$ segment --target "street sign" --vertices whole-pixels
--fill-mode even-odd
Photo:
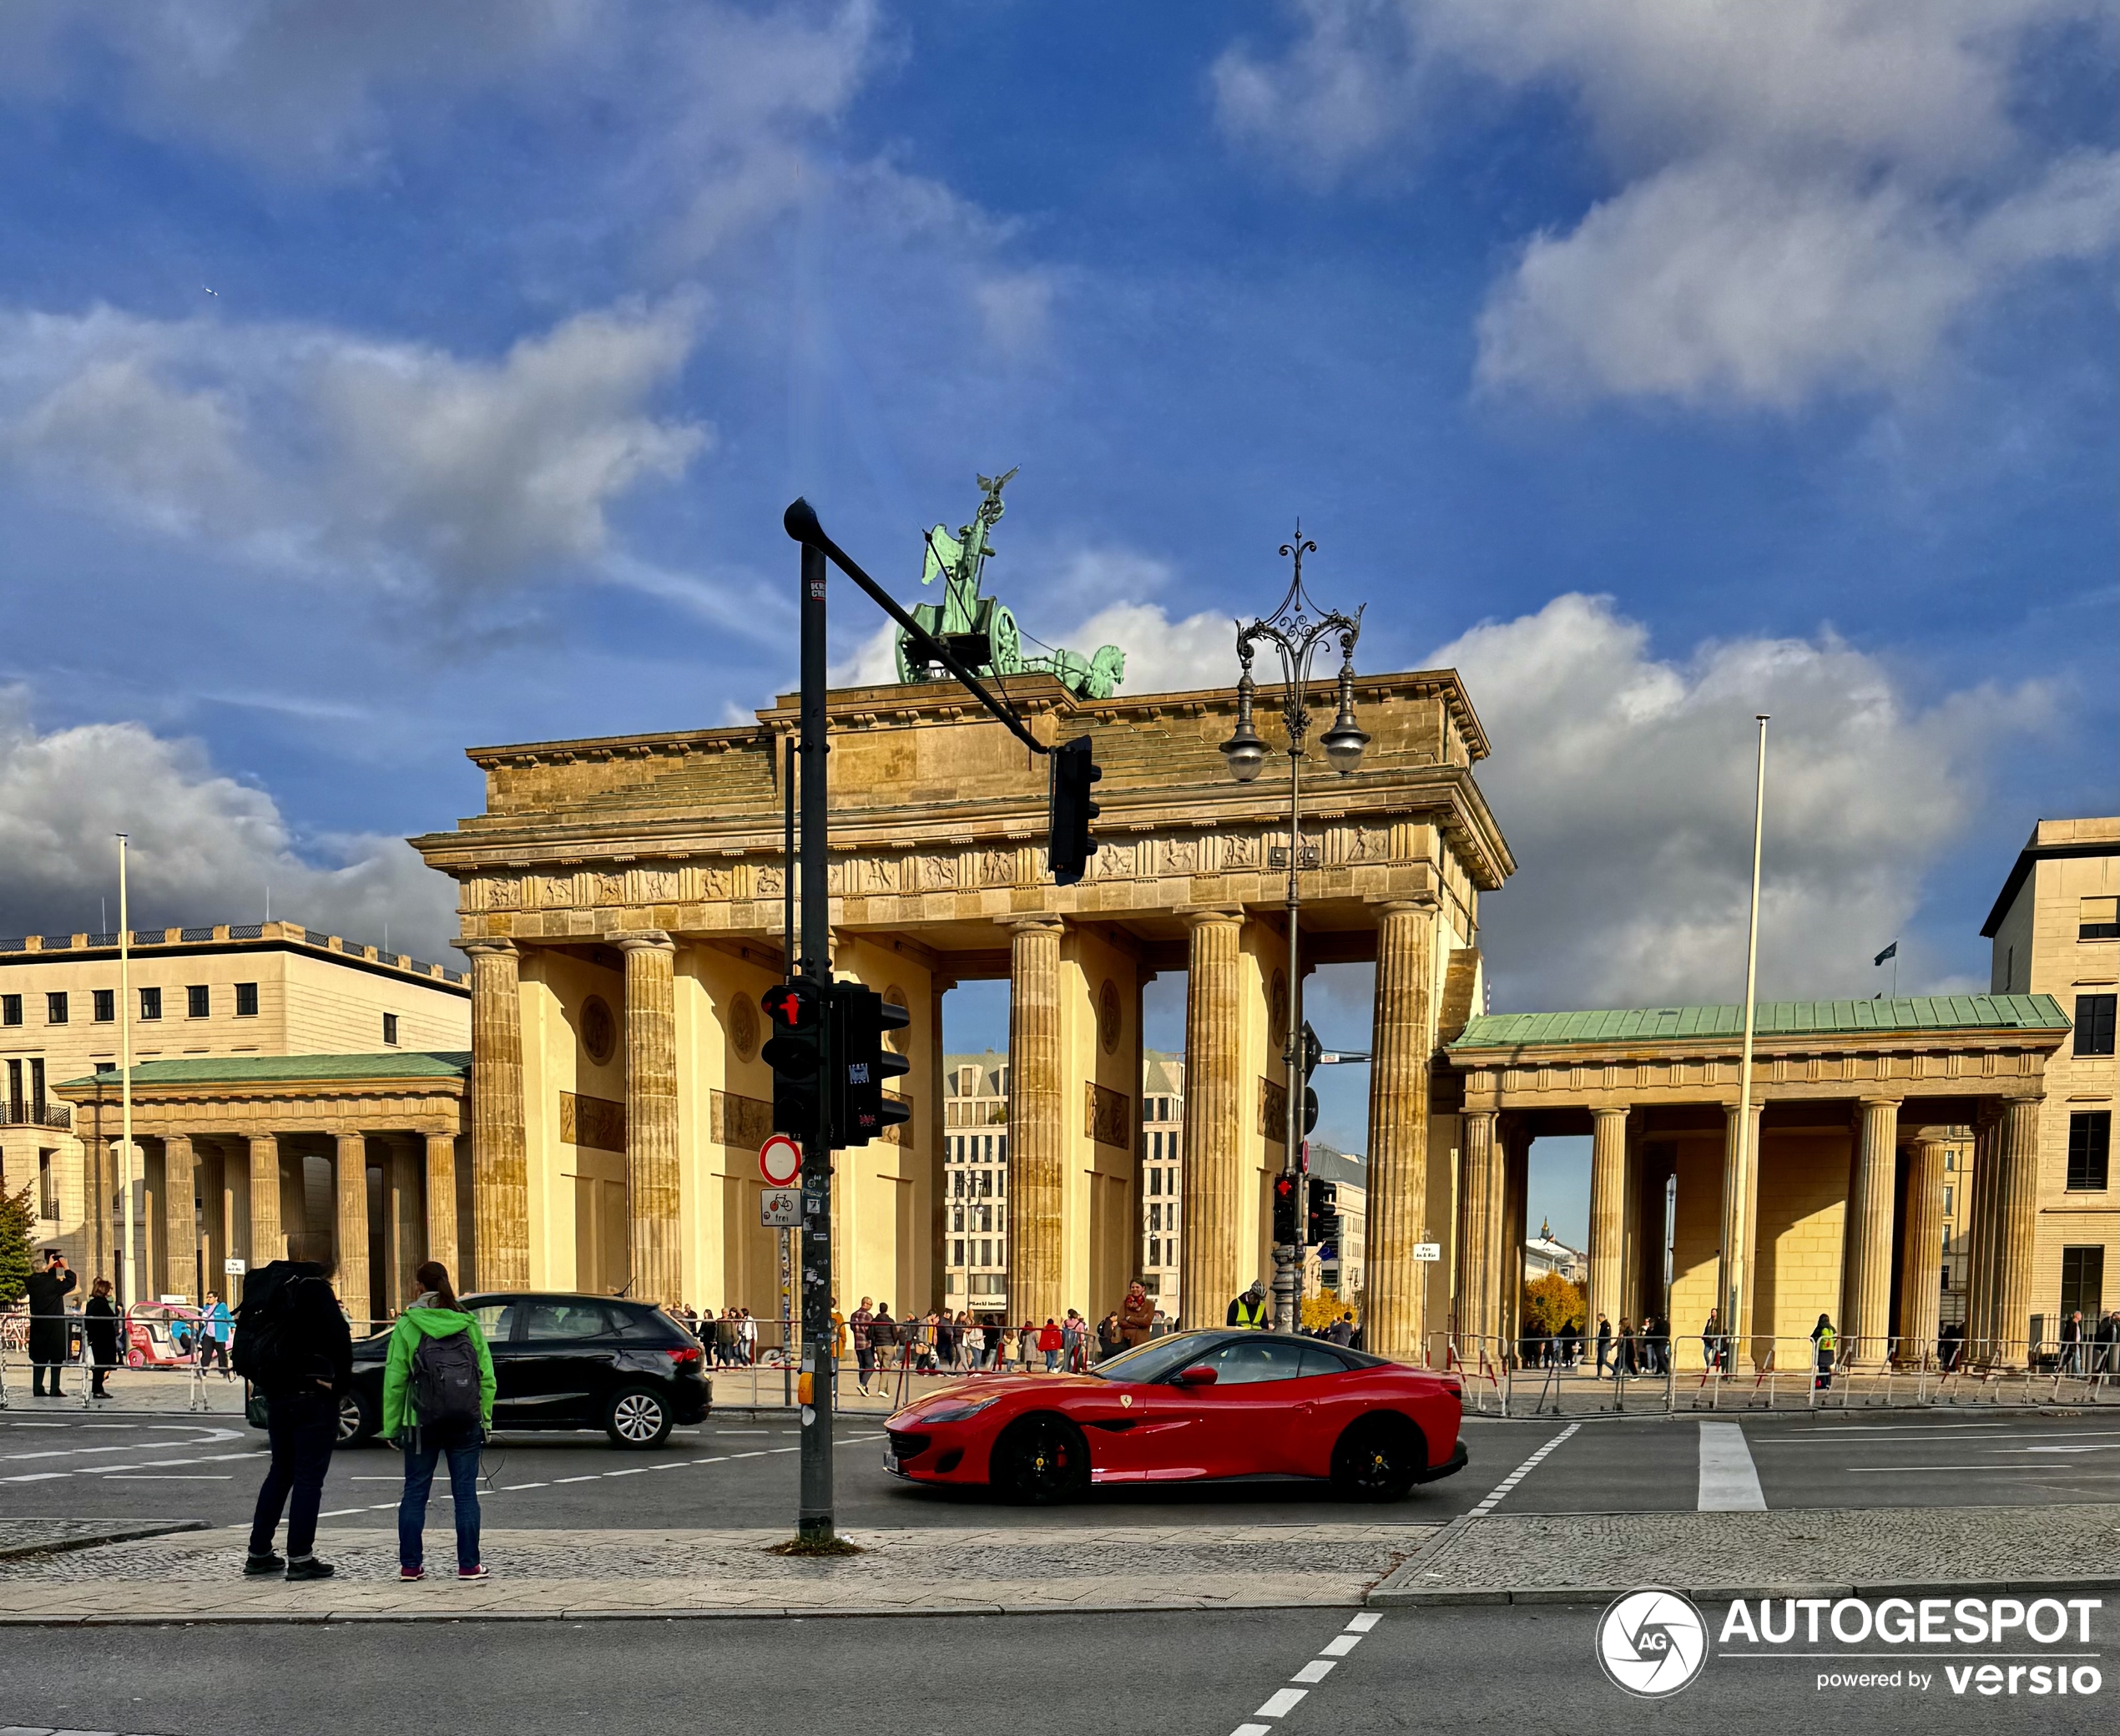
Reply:
[[[771,1229],[794,1229],[800,1226],[800,1191],[794,1188],[775,1187],[762,1190],[760,1199],[761,1227]]]
[[[801,1153],[795,1142],[784,1134],[775,1133],[765,1141],[760,1150],[760,1165],[764,1179],[774,1188],[788,1188],[798,1179],[801,1168]]]
[[[1436,1262],[1441,1259],[1441,1249],[1439,1243],[1424,1242],[1416,1244],[1413,1251],[1414,1257],[1417,1262]]]
[[[243,1275],[247,1269],[246,1260],[240,1258],[228,1258],[224,1259],[224,1270],[225,1274],[232,1275]]]

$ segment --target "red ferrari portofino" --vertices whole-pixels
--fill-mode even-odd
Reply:
[[[1254,1330],[1204,1330],[1158,1337],[1082,1375],[980,1375],[926,1396],[888,1420],[886,1468],[908,1481],[941,1486],[983,1486],[1012,1499],[1042,1503],[1065,1501],[1096,1485],[1280,1476],[1328,1480],[1349,1499],[1393,1500],[1464,1466],[1467,1454],[1459,1436],[1461,1390],[1456,1377],[1411,1368],[1320,1340]]]

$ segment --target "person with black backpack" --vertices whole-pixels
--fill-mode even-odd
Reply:
[[[248,1274],[236,1319],[232,1365],[265,1400],[271,1461],[258,1498],[244,1572],[253,1577],[284,1570],[290,1582],[329,1578],[335,1569],[312,1554],[321,1491],[338,1433],[339,1394],[351,1375],[351,1329],[330,1284],[330,1269],[315,1261],[273,1261]],[[273,1538],[284,1508],[288,1511],[287,1555],[284,1561],[273,1549]]]
[[[479,1580],[490,1577],[481,1559],[477,1479],[483,1440],[491,1423],[497,1384],[490,1353],[475,1315],[460,1306],[445,1266],[433,1260],[418,1266],[413,1276],[423,1292],[397,1320],[388,1349],[383,1382],[381,1434],[398,1445],[405,1454],[405,1481],[398,1516],[401,1581],[423,1579],[423,1533],[432,1481],[440,1458],[447,1456],[452,1492],[459,1580]]]

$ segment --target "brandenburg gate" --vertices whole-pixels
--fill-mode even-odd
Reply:
[[[1100,768],[1098,851],[1080,885],[1057,889],[1044,871],[1047,767],[952,685],[906,683],[830,694],[832,966],[906,1007],[911,1120],[838,1158],[834,1198],[838,1294],[921,1312],[943,1301],[943,994],[959,982],[1009,980],[1007,1211],[1010,1320],[1100,1315],[1118,1304],[1139,1249],[1143,987],[1159,971],[1187,973],[1184,1274],[1188,1313],[1218,1322],[1228,1299],[1270,1269],[1270,1178],[1281,1168],[1287,1007],[1284,791],[1232,782],[1217,749],[1234,724],[1234,689],[1086,699],[1049,672],[1001,677],[1009,702],[1046,742],[1089,734]],[[759,1228],[757,1146],[770,1128],[771,1071],[761,1060],[760,995],[783,971],[783,770],[798,715],[792,694],[740,727],[472,749],[487,779],[487,811],[413,843],[461,886],[462,946],[472,960],[474,1278],[480,1287],[568,1286],[771,1313],[777,1274],[771,1233]],[[1457,1195],[1454,1113],[1438,1141],[1429,1093],[1440,1048],[1479,1005],[1478,904],[1515,866],[1473,774],[1489,744],[1455,672],[1360,677],[1355,692],[1372,743],[1355,776],[1330,780],[1305,817],[1302,963],[1375,961],[1365,1317],[1372,1348],[1415,1355],[1426,1325],[1417,1241],[1448,1238]],[[1334,684],[1315,684],[1320,728],[1332,717]]]

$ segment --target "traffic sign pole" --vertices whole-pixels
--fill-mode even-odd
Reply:
[[[802,1141],[801,1308],[809,1391],[800,1395],[799,1541],[808,1546],[830,1545],[835,1539],[833,1443],[834,1369],[830,1310],[832,1270],[829,1112],[835,1060],[828,1018],[824,1037],[824,1073],[812,1126]],[[827,566],[823,552],[805,542],[800,548],[800,951],[798,970],[821,990],[830,981],[830,912],[827,860]]]

